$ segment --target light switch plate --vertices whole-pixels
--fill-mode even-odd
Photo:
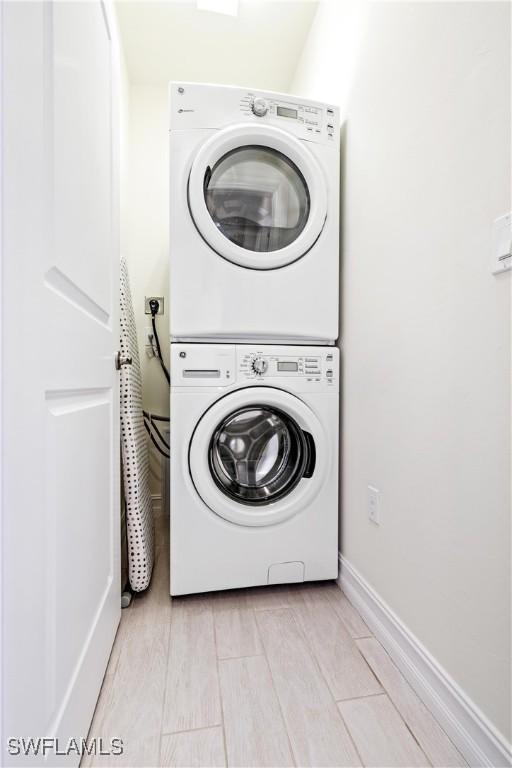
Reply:
[[[377,488],[376,488],[369,485],[367,489],[368,494],[367,499],[368,517],[370,521],[379,526],[381,521],[380,492]]]
[[[512,214],[508,214],[495,220],[492,229],[492,259],[491,270],[494,275],[512,269]]]

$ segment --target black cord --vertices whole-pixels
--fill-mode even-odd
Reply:
[[[151,429],[154,429],[158,437],[165,447],[166,448],[170,451],[170,446],[165,439],[156,425],[152,421],[152,419],[151,415],[147,417],[145,417],[147,423],[148,422]]]
[[[146,421],[144,421],[144,425],[146,430],[150,436],[151,440],[161,455],[168,459],[170,459],[170,455],[164,452],[164,450],[159,446],[154,437]]]
[[[152,313],[152,326],[154,334],[157,349],[158,357],[161,366],[168,383],[170,384],[170,377],[169,372],[163,360],[161,350],[159,339],[156,327],[155,314]]]
[[[147,411],[143,410],[143,414],[144,416],[152,421],[155,421],[170,422],[170,417],[166,416],[161,416],[153,414],[151,414]]]
[[[170,422],[170,418],[161,416],[153,416],[148,412],[143,410],[144,424],[146,430],[150,436],[151,440],[161,455],[167,458],[171,458],[158,444],[153,434],[152,430],[154,430],[163,445],[170,451],[170,447],[158,428],[154,421]],[[170,384],[170,377],[169,372],[163,360],[156,324],[156,317],[159,307],[159,302],[155,299],[151,299],[149,303],[151,314],[153,332],[157,350],[157,355],[162,369],[168,383]]]

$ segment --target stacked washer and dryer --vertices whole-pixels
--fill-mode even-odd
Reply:
[[[191,83],[170,84],[170,222],[171,442],[170,488],[171,595],[176,595],[232,588],[336,578],[338,569],[338,467],[339,353],[334,345],[338,335],[339,297],[339,114],[335,107],[275,93]]]

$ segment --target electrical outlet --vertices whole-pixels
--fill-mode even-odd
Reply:
[[[380,491],[374,487],[369,485],[367,491],[368,491],[367,502],[368,516],[369,520],[380,526],[381,518]]]
[[[159,303],[159,306],[157,314],[159,315],[164,314],[164,297],[156,296],[145,297],[145,314],[150,316],[151,312],[149,303],[152,299],[156,299]]]

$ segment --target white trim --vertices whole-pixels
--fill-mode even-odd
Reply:
[[[229,336],[218,335],[210,336],[192,336],[188,337],[172,336],[170,338],[171,343],[195,343],[218,344],[262,344],[283,345],[306,346],[335,346],[335,340],[331,339],[309,338],[305,336],[289,337],[275,337],[271,335],[263,333],[245,334],[238,336],[229,335]]]
[[[160,462],[161,462],[162,488],[160,514],[164,514],[168,520],[170,513],[170,459],[161,456]],[[170,436],[170,423],[164,427],[162,431],[165,439],[169,446],[171,445]]]
[[[371,629],[415,691],[432,713],[471,766],[508,766],[512,764],[512,747],[473,702],[361,575],[340,552],[339,557],[340,567],[339,586],[363,617]]]
[[[163,509],[162,500],[162,494],[151,494],[151,498],[152,510],[154,515],[158,515],[162,513]]]
[[[0,573],[4,574],[3,535],[5,523],[4,519],[3,490],[3,469],[5,442],[3,427],[3,415],[4,409],[3,388],[2,384],[5,373],[3,366],[3,335],[5,331],[3,308],[5,304],[4,300],[3,271],[4,259],[3,236],[3,228],[4,210],[3,206],[4,168],[3,158],[4,154],[3,138],[4,114],[4,69],[3,65],[4,33],[3,15],[4,11],[3,3],[0,7]],[[4,627],[5,584],[7,580],[0,578],[0,626]],[[0,696],[0,742],[3,746],[5,742],[4,726],[5,718],[3,696]],[[4,691],[3,684],[4,655],[3,650],[3,632],[0,632],[0,691]]]

